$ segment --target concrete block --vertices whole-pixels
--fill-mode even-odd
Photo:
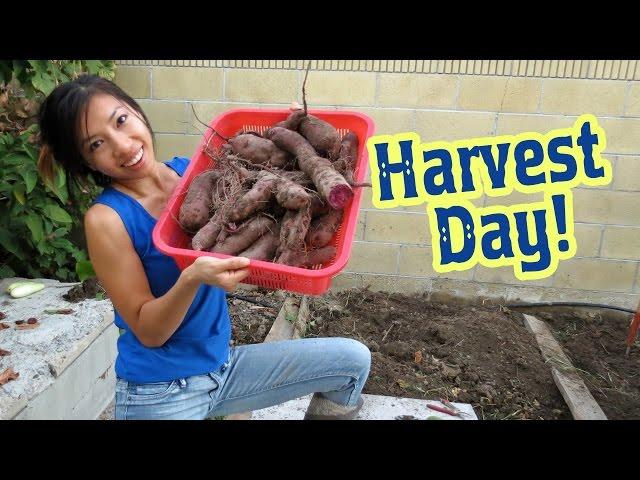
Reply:
[[[378,105],[390,107],[423,108],[450,108],[454,107],[458,79],[456,75],[439,75],[379,73],[379,82]]]

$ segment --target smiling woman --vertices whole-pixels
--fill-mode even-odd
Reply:
[[[71,181],[78,182],[91,173],[105,188],[85,214],[84,224],[90,258],[97,276],[112,302],[115,310],[115,324],[125,332],[119,337],[116,364],[116,419],[198,419],[263,408],[315,392],[307,418],[353,418],[362,404],[360,394],[369,373],[370,352],[362,343],[347,339],[306,339],[230,348],[231,326],[224,293],[234,289],[248,274],[249,259],[240,257],[222,259],[203,256],[181,272],[173,259],[157,251],[152,241],[152,229],[188,165],[190,159],[177,157],[165,162],[156,161],[151,127],[144,113],[133,99],[113,83],[96,76],[82,76],[72,82],[58,86],[43,103],[40,116],[43,145],[39,161],[40,175],[51,177],[54,161],[63,167]]]

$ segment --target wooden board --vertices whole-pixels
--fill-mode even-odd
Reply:
[[[526,328],[533,333],[545,360],[552,367],[552,375],[575,420],[607,420],[606,416],[590,392],[588,388],[552,334],[546,323],[533,316],[524,314]]]

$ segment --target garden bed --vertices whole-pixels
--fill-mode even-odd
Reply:
[[[607,310],[553,308],[555,309],[539,309],[534,315],[547,323],[558,341],[594,397],[606,415],[608,419],[640,419],[640,374],[639,363],[640,349],[637,342],[632,346],[629,356],[625,356],[626,342],[631,314]]]
[[[347,291],[314,298],[312,304],[312,320],[308,336],[349,337],[362,341],[372,352],[372,368],[363,393],[425,399],[445,398],[449,401],[471,403],[480,419],[571,419],[571,414],[553,380],[550,368],[544,361],[534,338],[523,325],[521,315],[498,305],[474,305],[459,301],[433,302],[424,297],[374,292],[366,290]]]

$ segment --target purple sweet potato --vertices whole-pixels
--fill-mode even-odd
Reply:
[[[328,213],[318,217],[312,221],[306,236],[306,244],[314,248],[318,248],[323,247],[330,243],[339,227],[343,216],[343,210],[333,210]]]
[[[310,268],[320,264],[324,264],[332,260],[336,254],[336,248],[330,245],[318,249],[312,250],[308,252],[302,251],[297,252],[289,250],[285,252],[278,258],[277,263],[300,267]]]
[[[275,226],[275,221],[270,217],[263,215],[258,215],[247,220],[232,233],[226,236],[222,242],[218,242],[210,251],[216,253],[222,253],[230,255],[236,255],[251,246],[257,239]]]
[[[247,249],[239,253],[239,256],[241,256],[256,260],[269,261],[273,260],[277,250],[280,240],[280,226],[276,225],[272,230],[268,231],[264,234]]]
[[[320,195],[333,209],[343,209],[353,196],[353,191],[344,177],[335,170],[329,160],[316,155],[314,149],[305,138],[296,132],[280,127],[273,127],[267,131],[267,135],[279,147],[291,153],[297,157],[299,169],[310,176]]]
[[[345,180],[350,184],[354,184],[354,171],[358,147],[358,138],[356,134],[352,132],[348,132],[342,140],[340,151],[338,158],[333,164],[334,168],[344,176]]]
[[[261,171],[258,175],[256,182],[251,189],[242,196],[236,203],[230,211],[229,216],[229,221],[236,222],[242,220],[257,212],[265,209],[268,205],[278,179],[273,175],[266,171]]]
[[[245,133],[229,139],[229,143],[233,152],[237,155],[255,164],[272,166],[282,168],[290,164],[293,159],[289,153],[278,148],[271,140],[249,133]]]
[[[191,240],[191,249],[199,251],[203,251],[207,250],[216,243],[221,228],[224,223],[223,212],[222,210],[218,210],[204,226],[198,230],[198,231]]]
[[[220,171],[216,170],[208,170],[201,173],[193,179],[190,185],[186,196],[181,206],[178,219],[180,223],[187,231],[196,232],[206,224],[210,218],[211,202],[211,193],[214,183],[220,178]]]

